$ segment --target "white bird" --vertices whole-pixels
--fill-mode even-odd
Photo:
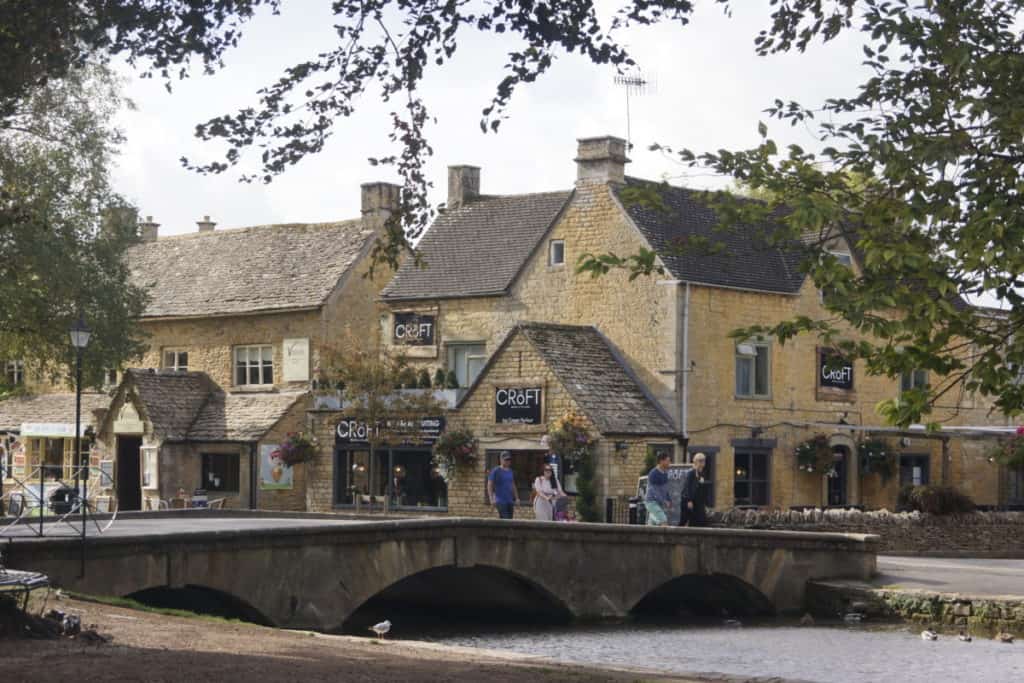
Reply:
[[[938,636],[936,633],[930,630],[925,630],[921,632],[921,639],[928,641],[933,641],[937,640]]]
[[[735,628],[742,627],[742,622],[736,619],[727,619],[723,621],[723,625],[727,627]]]
[[[385,621],[378,623],[367,629],[373,632],[377,635],[378,639],[381,639],[386,634],[390,631],[392,625],[389,620],[385,620]]]
[[[965,631],[961,630],[958,636],[958,640],[962,642],[972,642],[972,637],[968,634]]]
[[[847,623],[859,623],[863,620],[864,616],[863,614],[855,612],[843,614],[843,621]]]

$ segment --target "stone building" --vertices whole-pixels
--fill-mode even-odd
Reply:
[[[861,363],[845,363],[808,335],[783,345],[768,339],[731,340],[729,332],[742,326],[769,325],[796,315],[824,316],[820,292],[799,271],[800,253],[765,245],[752,227],[747,234],[716,233],[716,217],[697,192],[625,176],[625,142],[614,137],[579,140],[576,187],[557,192],[506,196],[481,194],[480,168],[465,166],[450,167],[448,207],[419,243],[425,266],[404,265],[381,293],[388,310],[381,322],[385,351],[404,353],[416,366],[454,372],[463,390],[475,385],[491,358],[521,322],[539,322],[595,328],[648,397],[672,420],[676,460],[684,461],[699,450],[710,456],[709,483],[716,504],[770,507],[852,505],[893,508],[900,483],[954,483],[981,505],[1024,501],[1024,484],[987,460],[994,437],[1008,433],[1009,423],[994,419],[982,399],[965,395],[935,412],[944,429],[931,435],[917,428],[902,432],[886,427],[873,408],[879,401],[897,396],[902,389],[935,380],[920,371],[898,379],[869,376]],[[613,270],[599,279],[575,271],[582,254],[634,254],[642,248],[654,251],[665,275],[630,280],[625,272]],[[615,476],[606,444],[599,469],[601,496],[620,501],[634,492],[643,457],[626,457]],[[889,477],[861,471],[860,443],[874,441],[895,455]],[[801,468],[794,451],[799,444],[819,435],[828,441],[830,460],[810,473]],[[489,451],[503,440],[488,420],[463,416],[479,397],[461,404],[448,419],[474,428]],[[828,248],[850,268],[858,268],[856,252],[837,233]],[[672,247],[698,237],[724,243],[724,249],[680,253]],[[654,192],[657,202],[637,200]],[[450,511],[461,513],[453,498]]]

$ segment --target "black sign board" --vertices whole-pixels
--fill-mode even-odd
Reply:
[[[853,362],[843,358],[833,350],[820,348],[818,362],[818,383],[820,387],[832,388],[846,390],[852,390],[854,386],[853,371]]]
[[[533,425],[542,423],[542,389],[538,387],[497,387],[495,393],[495,416],[497,424],[518,424]]]
[[[435,326],[436,319],[434,315],[427,315],[406,312],[408,313],[394,313],[393,320],[392,336],[394,344],[413,345],[433,345],[435,341]]]
[[[392,431],[397,432],[400,437],[404,432],[409,436],[402,442],[406,445],[421,445],[432,446],[437,440],[444,429],[446,421],[444,417],[425,417],[418,420],[418,425],[404,424],[396,425]],[[335,434],[335,445],[369,445],[370,429],[366,423],[350,418],[344,418],[336,425]]]

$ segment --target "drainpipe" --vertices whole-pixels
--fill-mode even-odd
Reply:
[[[249,447],[249,508],[253,510],[257,509],[258,470],[258,463],[256,455],[257,451],[255,442],[250,442]]]
[[[688,376],[690,372],[689,347],[690,290],[690,283],[686,281],[682,317],[682,362],[680,370],[681,374],[680,427],[683,450],[683,459],[686,460],[689,440],[688,431]]]

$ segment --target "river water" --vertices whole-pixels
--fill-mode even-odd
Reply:
[[[919,626],[874,624],[801,626],[776,622],[729,627],[719,624],[634,623],[560,626],[452,626],[406,634],[397,622],[393,632],[396,636],[453,645],[509,651],[569,662],[653,670],[678,674],[716,674],[825,683],[1024,683],[1024,643],[1004,644],[980,636],[970,643],[959,642],[955,635],[941,635],[937,641],[922,641]]]

